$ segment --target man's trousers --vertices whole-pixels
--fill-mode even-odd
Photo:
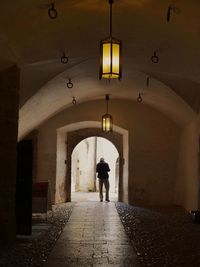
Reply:
[[[103,184],[104,184],[106,191],[106,200],[109,200],[109,186],[110,188],[109,180],[107,179],[99,179],[99,195],[101,202],[103,199]]]

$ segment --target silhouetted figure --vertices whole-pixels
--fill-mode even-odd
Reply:
[[[107,164],[104,160],[104,158],[100,158],[100,162],[97,164],[96,168],[96,172],[98,173],[97,177],[99,178],[99,195],[101,203],[103,200],[103,194],[102,190],[103,188],[103,184],[104,184],[106,191],[106,201],[110,202],[109,197],[109,179],[108,181],[109,176],[108,173],[110,170],[108,163]]]

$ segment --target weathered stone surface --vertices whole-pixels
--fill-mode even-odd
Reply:
[[[123,203],[115,203],[122,222],[136,253],[133,256],[133,251],[129,240],[124,232],[123,226],[119,227],[120,222],[115,221],[112,209],[108,212],[107,207],[110,207],[110,203],[97,203],[96,210],[97,214],[95,216],[91,208],[84,209],[84,205],[79,203],[80,207],[74,214],[68,222],[65,228],[63,227],[71,214],[72,204],[68,203],[56,206],[53,212],[49,213],[48,220],[45,224],[37,224],[37,229],[41,229],[41,232],[35,232],[35,237],[28,239],[18,239],[18,243],[13,248],[1,248],[0,259],[0,266],[5,267],[30,267],[36,266],[40,267],[44,265],[50,252],[54,246],[59,236],[58,249],[55,248],[50,255],[46,266],[50,267],[79,266],[91,266],[132,267],[136,256],[139,261],[139,266],[170,267],[199,267],[200,263],[199,254],[200,246],[199,242],[200,238],[200,225],[193,223],[189,214],[183,210],[177,207],[167,208],[143,208],[131,206]],[[103,220],[102,215],[100,207],[107,213]]]
[[[200,246],[200,225],[194,224],[191,219],[190,215],[184,210],[178,207],[158,208],[143,208],[127,205],[123,203],[117,203],[116,206],[122,222],[128,235],[130,238],[139,258],[141,266],[159,266],[188,267],[192,266],[195,267],[200,266],[200,260],[199,256]]]
[[[71,216],[62,234],[51,253],[44,267],[79,266],[102,266],[106,267],[111,266],[113,267],[118,266],[127,266],[136,267],[138,266],[137,257],[121,223],[114,204],[113,202],[105,203],[107,202],[80,202],[75,205]]]
[[[54,206],[52,211],[48,213],[47,221],[43,219],[38,218],[33,220],[33,234],[29,237],[21,236],[17,238],[17,242],[11,247],[0,247],[0,267],[38,267],[42,266],[46,261],[47,257],[55,243],[61,234],[62,230],[69,218],[72,210],[72,204],[68,203]]]

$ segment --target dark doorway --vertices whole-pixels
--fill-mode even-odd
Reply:
[[[26,235],[31,235],[32,231],[32,169],[33,149],[32,140],[24,140],[18,143],[18,151],[17,170],[16,193],[16,232],[17,234]]]

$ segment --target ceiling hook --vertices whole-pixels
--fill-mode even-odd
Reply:
[[[68,58],[65,54],[65,52],[63,52],[63,55],[61,57],[61,63],[66,64],[68,62]]]
[[[174,6],[169,6],[167,10],[167,22],[171,21],[170,20],[171,14],[171,12],[172,10],[175,14],[179,14],[181,11],[178,7]]]
[[[156,51],[154,51],[154,55],[151,57],[151,61],[154,63],[158,63],[159,61],[159,59],[156,53]]]
[[[137,98],[137,101],[139,104],[142,103],[143,100],[141,94],[140,92]]]
[[[54,3],[52,3],[48,11],[48,14],[51,19],[56,19],[57,17],[57,11],[56,11]]]
[[[167,12],[167,22],[171,21],[170,20],[171,12],[172,8],[173,7],[169,6]]]
[[[72,84],[70,77],[69,80],[67,84],[67,86],[69,89],[73,88],[73,82]]]
[[[73,95],[72,100],[72,104],[75,105],[77,104],[77,101],[75,97]]]
[[[148,75],[146,81],[146,86],[148,87],[149,86],[150,78]]]

